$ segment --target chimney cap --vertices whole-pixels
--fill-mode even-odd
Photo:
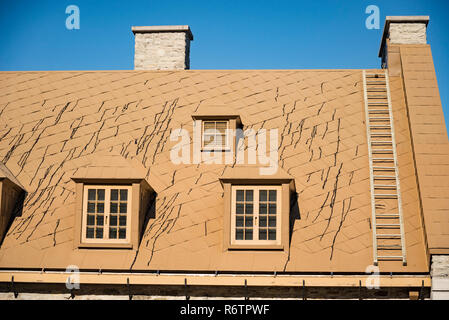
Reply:
[[[382,57],[382,53],[386,42],[386,39],[388,36],[389,31],[390,23],[425,23],[426,27],[427,27],[429,20],[429,16],[386,16],[381,43],[378,55],[380,57]]]
[[[133,34],[140,33],[149,33],[168,32],[186,32],[189,39],[193,41],[193,35],[189,26],[187,25],[168,25],[166,26],[132,26],[132,30]]]

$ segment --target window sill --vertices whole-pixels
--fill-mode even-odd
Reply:
[[[238,250],[271,250],[282,251],[284,250],[284,246],[282,244],[280,245],[275,245],[277,244],[271,245],[263,245],[250,244],[246,245],[240,244],[241,245],[234,244],[232,246],[231,244],[228,248],[229,251]]]
[[[79,249],[133,249],[133,245],[130,243],[80,243],[78,246]]]
[[[202,148],[201,151],[204,152],[230,152],[231,150],[231,148],[227,147],[219,147],[215,148]]]

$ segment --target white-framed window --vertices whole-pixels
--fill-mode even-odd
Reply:
[[[83,202],[82,243],[129,243],[130,239],[132,191],[132,187],[127,185],[84,185]]]
[[[281,201],[282,197],[281,190],[281,186],[242,186],[232,185],[231,190],[231,244],[238,245],[279,245],[281,242]]]
[[[228,131],[229,127],[229,120],[202,120],[202,150],[221,150],[229,148],[230,143]]]

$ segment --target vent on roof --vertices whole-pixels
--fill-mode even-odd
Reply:
[[[193,41],[193,36],[189,26],[140,26],[131,28],[135,36],[135,49],[134,68],[137,70],[185,70],[190,68],[190,41]]]

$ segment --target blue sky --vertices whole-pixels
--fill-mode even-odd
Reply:
[[[198,0],[126,0],[0,0],[0,70],[102,70],[133,69],[134,38],[130,27],[134,25],[190,25],[195,38],[191,45],[191,69],[291,69],[380,68],[380,60],[377,56],[385,15],[429,15],[428,41],[431,45],[447,126],[449,119],[449,31],[449,1],[441,0],[369,0],[324,0],[314,1]],[[68,5],[77,5],[80,10],[80,30],[69,30],[64,26],[67,15],[64,11]],[[365,10],[368,5],[377,5],[380,10],[380,29],[367,29],[364,24],[367,17]]]

